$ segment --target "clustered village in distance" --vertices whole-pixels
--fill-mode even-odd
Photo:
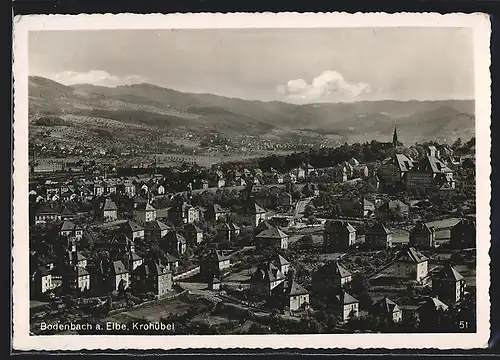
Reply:
[[[95,334],[96,330],[41,331],[41,323],[99,323],[110,321],[123,324],[165,322],[175,324],[175,334],[219,334],[407,332],[475,332],[476,237],[475,204],[475,138],[463,143],[460,139],[451,145],[432,142],[406,147],[399,142],[396,127],[392,141],[354,144],[217,164],[207,167],[187,163],[169,167],[148,166],[123,168],[98,162],[73,164],[54,172],[38,173],[33,166],[30,173],[30,317],[32,334]],[[128,327],[127,334],[143,334]]]

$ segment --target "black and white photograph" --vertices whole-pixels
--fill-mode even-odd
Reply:
[[[483,36],[488,50],[489,21],[480,15],[445,16],[435,15],[378,15],[363,22],[363,15],[343,15],[337,23],[328,13],[313,26],[301,26],[299,13],[296,21],[272,23],[272,15],[237,26],[235,15],[218,15],[219,23],[207,14],[185,19],[185,27],[155,18],[148,23],[137,14],[137,22],[113,21],[114,14],[91,18],[63,16],[59,24],[52,18],[34,20],[34,26],[20,26],[14,80],[23,90],[16,94],[15,158],[14,241],[14,295],[25,344],[57,335],[60,347],[68,340],[82,348],[101,337],[101,347],[122,346],[169,336],[166,346],[176,347],[177,338],[194,348],[199,338],[216,346],[217,335],[231,335],[240,346],[250,337],[253,347],[271,347],[277,334],[290,347],[315,345],[306,335],[328,335],[318,347],[345,347],[338,339],[351,334],[372,334],[379,340],[366,340],[366,347],[411,344],[458,347],[486,345],[489,322],[489,112],[489,53],[480,53]],[[394,26],[384,26],[383,19],[396,21]],[[364,346],[353,338],[350,346]]]

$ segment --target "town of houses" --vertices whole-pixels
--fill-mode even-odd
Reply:
[[[106,314],[129,311],[138,306],[167,306],[185,296],[193,296],[293,322],[313,319],[320,332],[383,331],[383,325],[394,331],[436,331],[446,323],[450,332],[471,330],[474,325],[476,224],[475,217],[475,174],[459,175],[456,170],[463,166],[463,159],[453,156],[452,147],[428,145],[425,156],[413,158],[397,151],[375,167],[353,157],[347,161],[320,168],[307,163],[286,171],[219,164],[192,178],[175,176],[184,182],[172,187],[171,171],[185,174],[185,169],[130,175],[88,173],[81,176],[52,177],[48,174],[30,183],[30,270],[32,324],[70,308],[78,308],[75,317],[91,316],[83,305],[89,302]],[[470,195],[448,210],[435,199],[465,192]],[[268,325],[260,327],[258,331],[276,332]],[[398,148],[396,129],[391,147]]]

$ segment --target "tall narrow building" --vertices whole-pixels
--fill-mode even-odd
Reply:
[[[394,129],[393,138],[392,143],[394,147],[398,146],[399,144],[397,133],[397,129],[395,124]]]

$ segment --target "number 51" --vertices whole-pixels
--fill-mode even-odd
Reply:
[[[460,321],[459,323],[459,327],[460,329],[464,329],[468,328],[469,325],[467,321]]]

